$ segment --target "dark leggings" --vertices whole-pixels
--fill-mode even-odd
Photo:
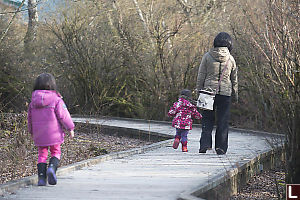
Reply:
[[[202,130],[200,142],[200,149],[203,149],[212,148],[212,131],[214,126],[215,120],[215,116],[216,114],[217,122],[217,127],[215,137],[215,149],[220,149],[225,153],[227,152],[228,144],[228,131],[229,127],[228,122],[230,117],[230,113],[231,97],[229,96],[220,95],[216,95],[214,105],[214,110],[212,111],[204,110],[202,116],[203,116],[202,121]]]
[[[189,130],[184,129],[180,129],[176,128],[176,136],[179,138],[181,138],[181,142],[186,142],[187,141],[187,137]]]

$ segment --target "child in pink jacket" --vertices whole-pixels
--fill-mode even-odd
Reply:
[[[37,77],[32,94],[32,98],[28,110],[28,129],[31,134],[35,144],[38,148],[38,162],[37,166],[38,170],[38,186],[45,186],[47,177],[49,185],[54,185],[57,183],[56,172],[61,156],[61,144],[64,142],[65,130],[69,132],[72,139],[74,136],[74,124],[63,100],[60,94],[56,90],[56,83],[54,77],[48,73],[43,73]],[[50,148],[51,156],[48,169],[47,166],[48,148]]]
[[[177,149],[180,142],[180,140],[182,145],[182,149],[183,153],[188,151],[187,146],[187,136],[188,132],[192,129],[192,122],[193,122],[192,118],[199,119],[203,118],[199,112],[198,113],[196,106],[191,103],[190,101],[191,95],[191,91],[186,89],[185,89],[181,91],[181,95],[178,100],[178,101],[173,104],[168,113],[169,116],[174,118],[172,122],[172,127],[176,128],[176,132],[175,139],[173,145],[173,149]]]

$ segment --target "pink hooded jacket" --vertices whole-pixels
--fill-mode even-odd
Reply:
[[[172,125],[174,128],[191,130],[193,121],[192,118],[199,119],[203,118],[202,117],[202,116],[197,110],[196,106],[195,106],[187,100],[183,98],[179,98],[179,100],[173,104],[168,113],[169,118],[170,117],[174,117],[173,122],[172,120]]]
[[[28,131],[32,134],[34,142],[36,146],[49,146],[63,143],[65,134],[63,129],[70,131],[74,130],[75,126],[73,122],[65,104],[60,95],[56,91],[50,90],[35,90],[32,94],[31,102],[29,106],[28,113]]]

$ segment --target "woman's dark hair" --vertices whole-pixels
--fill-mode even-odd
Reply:
[[[38,90],[57,90],[57,88],[54,76],[52,74],[48,73],[43,73],[41,74],[36,78],[34,86],[33,91]]]
[[[230,52],[231,52],[232,48],[233,48],[231,36],[227,33],[225,32],[221,32],[215,37],[214,42],[214,47],[227,47]]]

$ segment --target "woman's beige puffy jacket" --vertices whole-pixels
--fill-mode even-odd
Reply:
[[[237,67],[234,59],[231,55],[227,47],[217,47],[213,48],[203,56],[198,72],[197,83],[197,87],[196,85],[198,91],[204,89],[211,89],[214,91],[216,91],[218,87],[218,82],[220,79],[221,74],[228,60],[227,68],[224,73],[223,78],[221,81],[218,93],[217,94],[228,96],[233,96],[237,101],[238,97],[238,86]]]

